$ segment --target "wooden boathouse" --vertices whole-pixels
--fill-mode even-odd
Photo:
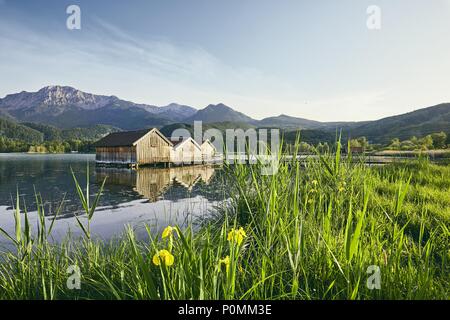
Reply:
[[[204,141],[200,147],[201,147],[201,151],[203,162],[210,162],[214,160],[214,156],[216,155],[216,148],[213,144],[209,139],[208,139]]]
[[[202,151],[201,147],[195,140],[190,137],[182,139],[176,140],[171,140],[173,147],[171,151],[171,157],[170,161],[175,164],[195,164],[202,163],[203,159],[202,158]]]
[[[106,164],[116,164],[141,165],[163,163],[169,163],[171,150],[173,146],[172,142],[165,137],[157,128],[133,131],[111,133],[94,144],[96,151],[96,162]]]
[[[195,140],[190,137],[176,140],[170,140],[163,135],[157,128],[151,129],[112,133],[106,136],[94,144],[96,151],[96,162],[99,164],[136,166],[154,164],[170,164],[183,165],[207,163],[214,162],[214,157],[216,153],[216,149],[210,141],[206,139],[200,146]]]

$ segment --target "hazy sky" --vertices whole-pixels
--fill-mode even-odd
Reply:
[[[384,1],[346,0],[207,0],[51,1],[0,0],[0,96],[24,90],[33,91],[50,84],[68,85],[92,93],[112,95],[131,101],[158,105],[176,102],[202,108],[209,104],[222,102],[255,118],[283,114],[325,121],[350,120],[369,120],[410,111],[450,100],[450,0],[388,0]],[[66,7],[75,3],[81,7],[81,30],[68,30],[66,26]],[[366,26],[368,5],[377,5],[381,10],[381,30],[369,30]]]

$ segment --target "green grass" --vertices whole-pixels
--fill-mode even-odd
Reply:
[[[149,241],[137,241],[132,229],[127,229],[120,239],[104,243],[91,239],[87,226],[84,238],[68,240],[56,245],[48,243],[44,236],[34,240],[28,226],[18,226],[15,235],[8,235],[17,248],[16,252],[0,252],[0,299],[298,299],[448,299],[450,284],[450,230],[450,167],[434,165],[425,160],[377,167],[369,167],[340,156],[339,143],[336,152],[302,163],[296,160],[280,164],[277,175],[261,175],[261,165],[234,165],[225,168],[232,197],[228,209],[204,223],[200,229],[194,232],[192,227],[183,230],[177,229],[168,237],[164,238],[147,228]],[[81,270],[81,290],[68,290],[66,283],[68,278],[67,267],[76,264]],[[372,290],[367,287],[368,269],[372,264],[380,268],[381,288]],[[174,257],[173,265],[156,265],[152,261],[153,256],[161,249],[168,249]],[[96,218],[87,198],[77,182],[76,187],[90,220]],[[227,240],[230,231],[241,227],[246,231],[242,243]]]

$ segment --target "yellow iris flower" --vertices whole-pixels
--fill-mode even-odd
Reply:
[[[234,242],[240,245],[246,236],[246,233],[242,227],[241,227],[237,230],[233,228],[231,230],[228,234],[227,240],[231,242]]]
[[[172,237],[174,232],[178,232],[176,228],[171,226],[167,226],[163,231],[162,234],[162,238]]]
[[[152,262],[157,266],[164,264],[165,266],[169,266],[173,265],[174,261],[174,256],[167,250],[159,250],[153,257]]]
[[[219,269],[221,268],[222,264],[225,265],[226,271],[227,272],[229,271],[230,263],[230,259],[228,255],[223,259],[220,259],[219,262]]]

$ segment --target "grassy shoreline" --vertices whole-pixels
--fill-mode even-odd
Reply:
[[[175,227],[164,234],[155,234],[148,228],[149,241],[137,241],[132,229],[126,229],[121,239],[106,244],[90,239],[88,225],[80,220],[85,230],[85,237],[75,242],[67,241],[57,245],[49,244],[45,235],[51,228],[48,221],[42,236],[34,239],[23,224],[10,239],[16,242],[18,252],[2,252],[0,267],[0,299],[448,299],[450,284],[450,231],[450,167],[434,165],[425,160],[370,168],[362,163],[353,163],[351,158],[341,159],[339,149],[302,164],[297,160],[280,164],[275,175],[262,175],[262,165],[238,165],[227,168],[232,196],[230,206],[195,232],[189,227],[183,231]],[[76,266],[81,273],[80,290],[67,288],[68,266]],[[95,201],[89,202],[81,187],[76,185],[87,214],[94,219]],[[374,269],[380,271],[380,289],[368,289],[367,282]]]
[[[450,158],[450,150],[446,149],[439,149],[437,150],[384,150],[373,152],[372,155],[377,156],[381,156],[402,157],[414,157],[425,156],[433,158]]]

